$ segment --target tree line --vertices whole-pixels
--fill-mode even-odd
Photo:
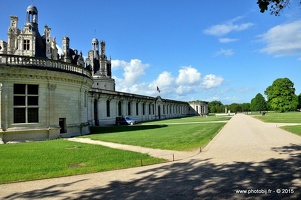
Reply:
[[[209,111],[211,113],[222,113],[230,111],[235,113],[239,112],[262,111],[270,111],[283,112],[301,110],[301,93],[297,96],[295,93],[294,83],[290,79],[286,78],[278,78],[271,84],[273,85],[268,86],[264,92],[266,99],[260,92],[252,99],[250,103],[233,103],[229,105],[224,105],[219,101],[213,101],[208,103]]]

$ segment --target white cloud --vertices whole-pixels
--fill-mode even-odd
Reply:
[[[266,46],[260,50],[260,52],[277,56],[294,55],[301,55],[301,19],[296,21],[280,25],[278,25],[270,29],[265,33],[259,36],[260,40],[267,44],[266,45]]]
[[[119,68],[124,70],[123,77],[114,77],[116,85],[116,91],[132,93],[150,96],[163,95],[164,98],[177,99],[185,100],[185,98],[189,98],[188,94],[203,92],[209,89],[220,86],[223,82],[223,78],[212,74],[207,75],[203,77],[199,71],[191,66],[185,66],[180,68],[176,76],[174,76],[169,71],[164,71],[157,76],[154,80],[150,82],[144,81],[140,81],[142,78],[145,72],[144,70],[150,65],[144,64],[139,59],[133,59],[129,62],[118,60],[112,60],[112,68]],[[157,86],[160,88],[161,92],[160,94],[156,91]]]
[[[221,85],[224,80],[222,77],[214,75],[215,74],[208,74],[210,75],[206,75],[203,79],[203,81],[202,86],[206,88],[211,88],[216,87],[220,85]]]
[[[179,74],[176,80],[176,83],[180,85],[183,84],[192,84],[197,83],[201,78],[201,74],[196,70],[198,69],[193,68],[190,66],[186,67],[183,67],[183,68],[179,70]]]
[[[174,79],[170,73],[166,71],[165,71],[161,73],[158,77],[151,85],[154,87],[160,86],[160,88],[172,86],[174,82]]]
[[[215,56],[221,56],[222,55],[227,56],[231,56],[235,53],[234,52],[232,49],[225,49],[221,48],[218,52],[215,53]]]
[[[233,42],[238,41],[238,39],[232,38],[219,38],[219,42],[222,43],[229,43]]]
[[[236,31],[242,31],[247,29],[253,26],[255,24],[251,23],[242,23],[240,24],[236,22],[243,18],[242,17],[238,17],[221,24],[214,25],[204,30],[204,33],[208,35],[220,36],[225,35],[231,32]]]
[[[112,60],[112,69],[120,67],[124,70],[123,75],[124,77],[124,81],[130,84],[133,84],[140,80],[140,77],[144,75],[145,73],[145,69],[149,67],[149,64],[144,64],[138,59],[133,59],[129,62],[128,62],[121,60]]]
[[[112,69],[116,69],[121,68],[127,65],[127,62],[123,60],[113,60],[112,59],[111,64]]]

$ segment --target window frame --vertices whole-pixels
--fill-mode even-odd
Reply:
[[[24,39],[23,42],[23,50],[28,51],[26,50],[30,50],[30,40],[28,39]]]
[[[39,123],[39,85],[37,84],[16,84],[18,83],[14,84],[13,97],[13,123],[16,124],[22,124]],[[20,91],[20,87],[22,91],[21,93]],[[24,86],[24,90],[23,92],[23,88]]]

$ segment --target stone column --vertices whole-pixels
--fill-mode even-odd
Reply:
[[[59,121],[59,119],[55,118],[57,116],[54,113],[56,110],[55,106],[56,104],[55,92],[56,88],[56,84],[54,84],[48,83],[48,107],[47,126],[49,127],[53,126],[57,126]]]
[[[2,83],[0,83],[0,133],[2,130],[2,123],[1,118],[2,114],[1,110],[2,111],[1,109],[2,105],[2,98],[1,94],[2,88]]]
[[[8,127],[8,99],[9,101],[8,95],[8,91],[7,84],[5,87],[5,85],[3,86],[2,84],[1,89],[1,116],[2,114],[1,119],[1,129],[4,131],[6,131]]]

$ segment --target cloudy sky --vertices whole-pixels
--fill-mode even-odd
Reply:
[[[186,101],[197,100],[203,100],[207,101],[218,100],[225,104],[250,102],[259,93],[264,94],[264,90],[276,79],[286,77],[295,83],[296,94],[301,94],[301,8],[296,0],[278,17],[272,16],[268,13],[260,13],[255,0],[218,0],[214,1],[186,0],[97,0],[76,1],[68,0],[61,1],[57,0],[48,1],[36,0],[0,0],[0,40],[7,40],[7,32],[9,24],[9,15],[19,16],[19,29],[24,27],[27,6],[33,3],[38,8],[39,14],[39,30],[42,35],[45,24],[52,28],[51,37],[56,37],[57,42],[61,47],[61,39],[64,35],[71,39],[71,48],[82,51],[85,56],[91,48],[91,40],[95,37],[106,42],[106,50],[107,56],[112,58],[112,72],[116,82],[116,90],[133,93]],[[161,93],[156,92],[157,85],[160,89]]]

